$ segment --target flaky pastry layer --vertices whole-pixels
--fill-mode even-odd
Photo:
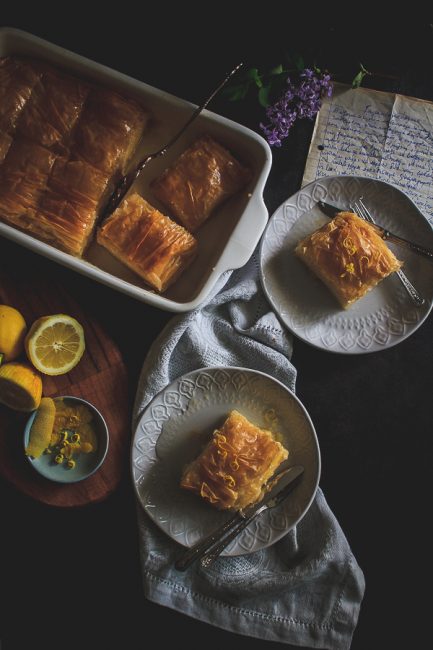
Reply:
[[[147,283],[159,292],[165,291],[168,287],[193,260],[197,250],[197,240],[181,226],[160,212],[141,197],[135,193],[125,199],[117,209],[97,231],[97,242],[105,247],[117,258],[143,278]]]
[[[183,224],[189,231],[194,232],[208,219],[212,211],[219,205],[246,185],[250,177],[250,171],[235,159],[230,152],[207,134],[197,140],[158,178],[151,185],[153,193],[166,207],[171,215]]]
[[[322,281],[338,299],[343,308],[346,308],[362,297],[382,280],[402,266],[402,262],[398,260],[380,236],[374,226],[350,212],[342,212],[329,222],[298,243],[295,249],[296,254]]]
[[[0,220],[75,256],[81,256],[94,231],[98,211],[112,185],[124,170],[147,124],[149,114],[133,100],[80,80],[41,61],[16,57],[0,58]]]
[[[217,508],[239,510],[260,501],[264,493],[264,485],[278,467],[288,456],[288,452],[274,437],[271,431],[259,428],[234,409],[228,416],[221,428],[214,432],[212,439],[199,456],[185,468],[181,481],[181,487],[193,491]]]

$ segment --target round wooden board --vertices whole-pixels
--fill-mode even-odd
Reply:
[[[0,268],[0,304],[8,304],[18,309],[24,316],[28,325],[41,316],[49,314],[66,313],[76,318],[84,328],[86,343],[86,350],[80,362],[70,373],[57,377],[43,376],[43,395],[48,396],[71,395],[82,397],[95,405],[100,410],[108,425],[110,439],[108,453],[102,466],[95,474],[80,482],[66,485],[49,481],[38,474],[31,466],[24,454],[23,441],[24,426],[29,414],[17,413],[0,405],[0,474],[26,495],[46,504],[63,507],[81,506],[101,501],[115,490],[127,465],[130,436],[130,409],[128,395],[128,380],[126,368],[117,346],[95,319],[86,315],[76,302],[58,285],[41,275],[12,278]]]

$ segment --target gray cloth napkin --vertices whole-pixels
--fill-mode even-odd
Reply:
[[[197,563],[184,573],[174,570],[174,561],[182,548],[160,531],[139,506],[138,513],[140,547],[145,596],[153,601],[230,631],[263,639],[303,646],[347,650],[350,646],[365,587],[363,574],[354,557],[343,533],[320,489],[310,509],[298,525],[273,546],[245,556],[218,559],[209,569],[202,569]],[[185,315],[174,317],[154,343],[145,361],[138,388],[134,412],[136,423],[145,408],[156,394],[180,375],[201,367],[225,365],[246,367],[262,371],[278,379],[294,391],[296,371],[289,360],[292,352],[292,342],[265,300],[258,278],[258,259],[257,252],[243,270],[223,275],[206,305]]]

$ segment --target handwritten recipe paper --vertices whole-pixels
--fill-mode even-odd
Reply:
[[[358,175],[382,180],[397,186],[409,195],[433,226],[433,103],[399,95],[360,88],[355,90],[343,84],[334,84],[333,97],[325,99],[317,118],[303,179],[302,186],[322,176],[339,175]]]

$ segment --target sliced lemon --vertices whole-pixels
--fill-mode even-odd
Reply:
[[[58,314],[40,318],[33,324],[25,340],[25,347],[27,355],[34,366],[41,372],[48,375],[59,375],[67,373],[78,364],[85,350],[85,342],[83,329],[76,319],[64,314]]]
[[[53,398],[42,398],[30,431],[29,441],[25,451],[26,455],[31,456],[34,458],[39,458],[49,445],[51,440],[51,436],[54,424],[56,409]]]
[[[41,400],[42,390],[42,381],[40,377],[33,368],[24,364],[15,362],[12,362],[1,365],[0,369],[0,402],[12,409],[19,411],[31,411],[38,408]]]

